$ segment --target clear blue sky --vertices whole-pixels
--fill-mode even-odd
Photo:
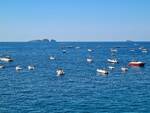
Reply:
[[[54,38],[59,41],[110,41],[114,40],[117,41],[130,39],[131,40],[150,40],[150,0],[0,0],[0,41],[26,41],[34,39],[50,38]]]

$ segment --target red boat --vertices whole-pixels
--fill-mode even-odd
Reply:
[[[146,64],[144,62],[136,61],[132,61],[131,63],[130,61],[128,65],[131,66],[142,67]]]

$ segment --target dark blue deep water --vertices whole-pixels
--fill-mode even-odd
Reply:
[[[5,56],[10,55],[14,60],[14,62],[8,63],[0,62],[0,64],[5,64],[5,69],[0,69],[0,113],[150,113],[150,53],[142,53],[138,48],[142,46],[150,50],[150,42],[136,42],[136,44],[132,42],[102,42],[98,43],[78,42],[73,43],[71,42],[60,42],[58,43],[0,43],[0,56]],[[110,64],[107,63],[107,59],[111,56],[110,48],[114,48],[112,47],[117,47],[118,51],[115,56],[119,59],[119,64],[115,64],[115,69],[107,75],[99,75],[95,72],[97,68],[108,67]],[[127,73],[122,73],[119,67],[127,65],[130,60],[132,60],[134,55],[138,60],[143,61],[147,64],[142,68],[132,68],[130,67]],[[57,77],[55,72],[58,67],[64,68],[65,75],[61,77]],[[92,56],[94,60],[93,64],[88,64],[85,59],[89,56]],[[30,71],[26,68],[29,64],[34,64],[36,67],[34,71]],[[17,73],[14,66],[19,65],[23,67],[23,70]],[[56,57],[56,61],[50,61],[49,58],[50,54]],[[94,51],[90,53],[86,50],[90,48],[94,49]],[[62,48],[68,51],[62,54]],[[135,51],[129,51],[130,48],[135,48]],[[80,46],[80,49],[75,49],[76,46]]]

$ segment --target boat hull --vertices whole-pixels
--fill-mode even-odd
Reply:
[[[142,62],[138,63],[131,62],[127,65],[137,67],[144,67],[145,63]]]

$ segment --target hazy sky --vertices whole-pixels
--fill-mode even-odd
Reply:
[[[59,41],[97,41],[128,40],[126,39],[135,40],[150,40],[150,0],[0,0],[0,41],[26,41],[34,39],[50,38],[48,39],[54,38]]]

